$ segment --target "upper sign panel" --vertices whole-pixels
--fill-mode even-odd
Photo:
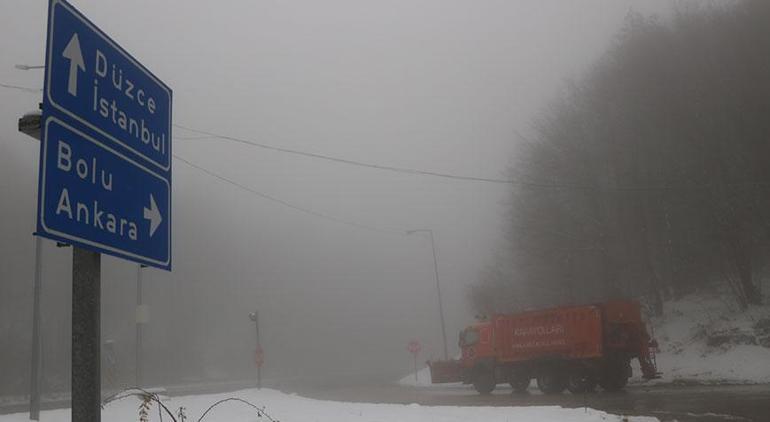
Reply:
[[[53,0],[50,7],[48,48],[46,60],[45,103],[51,107],[147,160],[162,170],[169,171],[171,164],[171,134],[172,90],[162,82],[86,18],[65,1]]]

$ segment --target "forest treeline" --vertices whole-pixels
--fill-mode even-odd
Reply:
[[[562,95],[548,106],[535,121],[533,135],[519,141],[511,176],[522,182],[511,189],[505,244],[470,292],[471,303],[480,312],[500,312],[571,303],[585,303],[619,297],[639,297],[660,313],[663,301],[699,289],[728,288],[743,308],[762,302],[761,281],[770,272],[770,9],[770,1],[746,0],[727,3],[680,3],[672,17],[664,20],[631,12],[610,48],[581,80],[569,83]]]

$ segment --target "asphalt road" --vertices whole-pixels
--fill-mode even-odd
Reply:
[[[663,421],[743,421],[770,422],[770,385],[710,386],[687,386],[663,385],[646,387],[642,386],[631,386],[621,393],[596,393],[585,395],[574,395],[567,393],[547,397],[530,386],[530,392],[523,394],[514,393],[501,385],[490,395],[484,396],[478,394],[469,386],[406,387],[394,385],[344,387],[302,390],[296,391],[304,396],[321,399],[344,401],[392,403],[415,403],[434,406],[448,405],[453,406],[523,406],[556,405],[573,408],[586,406],[616,414],[654,416]]]

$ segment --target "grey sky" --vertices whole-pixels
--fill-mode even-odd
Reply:
[[[670,2],[658,0],[404,1],[123,1],[72,1],[72,3],[174,89],[174,123],[280,146],[382,164],[485,177],[504,177],[513,152],[514,130],[528,134],[530,120],[563,88],[565,79],[578,78],[607,47],[631,7],[646,13],[668,11]],[[232,292],[247,283],[256,283],[243,303],[218,305],[234,322],[253,301],[268,308],[288,327],[314,320],[344,328],[346,323],[367,314],[370,321],[398,313],[398,323],[379,327],[398,354],[411,336],[425,339],[428,354],[438,355],[440,338],[435,317],[430,243],[424,238],[368,232],[316,218],[255,197],[180,163],[174,162],[174,273],[152,272],[147,281],[191,288],[212,283]],[[175,140],[174,153],[249,187],[309,209],[348,220],[389,229],[431,228],[435,229],[451,347],[458,329],[469,320],[463,291],[495,251],[504,212],[506,186],[389,173],[270,152],[214,139]],[[15,217],[2,223],[3,251],[18,260],[3,263],[4,278],[30,274],[36,164],[37,146],[16,132],[16,117],[36,107],[39,97],[2,88],[0,102],[0,193],[19,192],[20,202],[2,202],[2,214]],[[41,88],[42,72],[15,70],[14,63],[42,64],[47,1],[3,1],[0,5],[0,82]],[[108,259],[121,279],[131,281],[132,266]],[[277,329],[267,337],[291,347],[292,337]],[[314,300],[317,315],[300,310]],[[64,251],[51,251],[65,265]],[[176,128],[176,137],[196,136]],[[353,333],[362,327],[349,323]]]

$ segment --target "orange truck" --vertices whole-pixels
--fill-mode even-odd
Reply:
[[[623,389],[632,373],[630,361],[638,358],[643,377],[649,379],[660,377],[656,368],[654,351],[658,345],[651,338],[642,319],[640,305],[636,302],[619,300],[594,305],[565,307],[494,316],[465,328],[460,334],[459,345],[463,354],[459,360],[428,362],[433,383],[461,382],[472,385],[480,394],[489,394],[499,383],[508,383],[518,392],[526,391],[533,377],[544,394],[558,394],[566,389],[575,394],[591,392],[599,385],[606,391],[617,391]]]

